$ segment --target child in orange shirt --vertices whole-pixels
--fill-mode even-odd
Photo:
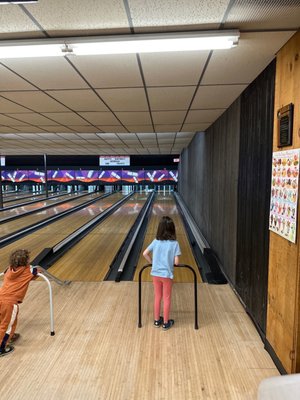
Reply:
[[[29,250],[17,250],[10,255],[10,267],[5,271],[3,283],[2,287],[0,289],[0,357],[9,354],[14,350],[14,346],[8,344],[11,339],[19,334],[14,334],[16,328],[19,309],[19,305],[23,300],[26,294],[30,281],[37,278],[38,269],[29,265]]]

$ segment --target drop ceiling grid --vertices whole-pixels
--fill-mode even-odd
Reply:
[[[241,30],[252,30],[283,29],[299,28],[300,12],[299,2],[294,0],[261,1],[236,0],[227,17],[225,28],[232,28],[238,25]]]
[[[160,28],[169,26],[173,29],[184,26],[188,26],[192,29],[196,29],[202,27],[202,25],[209,25],[214,24],[214,28],[216,30],[226,10],[230,0],[215,0],[208,2],[204,0],[199,0],[179,1],[175,2],[171,0],[167,0],[163,1],[159,0],[149,0],[145,2],[144,0],[128,0],[129,7],[133,22],[135,32],[139,32],[138,27],[145,27],[149,28],[159,26]]]
[[[201,84],[243,84],[247,85],[253,81],[257,76],[272,60],[275,56],[276,51],[281,48],[288,39],[292,36],[293,32],[254,32],[250,33],[242,33],[238,46],[229,50],[224,50],[214,51],[211,58],[202,80]]]
[[[114,32],[116,29],[118,33],[130,33],[128,21],[124,5],[122,0],[103,0],[99,1],[91,0],[84,0],[84,3],[80,0],[40,0],[38,4],[31,5],[29,4],[25,7],[31,14],[43,27],[52,37],[66,34],[70,36],[80,36],[82,32],[90,31],[94,34],[106,32]]]
[[[16,6],[8,5],[1,5],[0,22],[0,40],[6,39],[27,38],[40,38],[44,37],[43,33],[42,33],[28,16],[22,11],[20,7]]]
[[[8,59],[2,61],[2,64],[37,87],[41,90],[74,89],[84,89],[89,88],[87,84],[75,70],[71,66],[68,62],[65,57],[35,57],[34,59],[30,58]]]

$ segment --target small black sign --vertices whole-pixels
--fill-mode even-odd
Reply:
[[[291,103],[288,105],[283,107],[277,112],[278,122],[278,142],[277,146],[280,147],[291,146],[292,144],[292,140],[293,118],[293,104]]]

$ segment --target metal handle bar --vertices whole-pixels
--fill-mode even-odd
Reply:
[[[197,290],[197,279],[195,271],[191,266],[183,264],[178,264],[180,265],[175,265],[174,267],[186,268],[193,272],[194,280],[194,294],[195,314],[195,319],[194,328],[198,330],[198,311]],[[142,274],[145,269],[150,267],[153,265],[151,264],[147,264],[140,270],[139,275],[139,279],[138,300],[138,327],[141,328],[142,326],[142,319],[141,315],[142,313],[141,309],[142,291]]]
[[[47,283],[49,290],[50,309],[50,335],[53,336],[55,335],[54,326],[53,306],[52,289],[49,279],[47,277],[40,273],[37,273],[37,277],[38,276],[44,279]],[[2,272],[1,271],[0,276],[4,275],[4,272]]]

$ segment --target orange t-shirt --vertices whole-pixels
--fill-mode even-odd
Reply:
[[[30,281],[37,277],[37,268],[28,265],[26,266],[17,267],[14,269],[11,267],[8,268],[4,275],[3,285],[0,289],[0,301],[12,303],[22,303],[27,291]]]

